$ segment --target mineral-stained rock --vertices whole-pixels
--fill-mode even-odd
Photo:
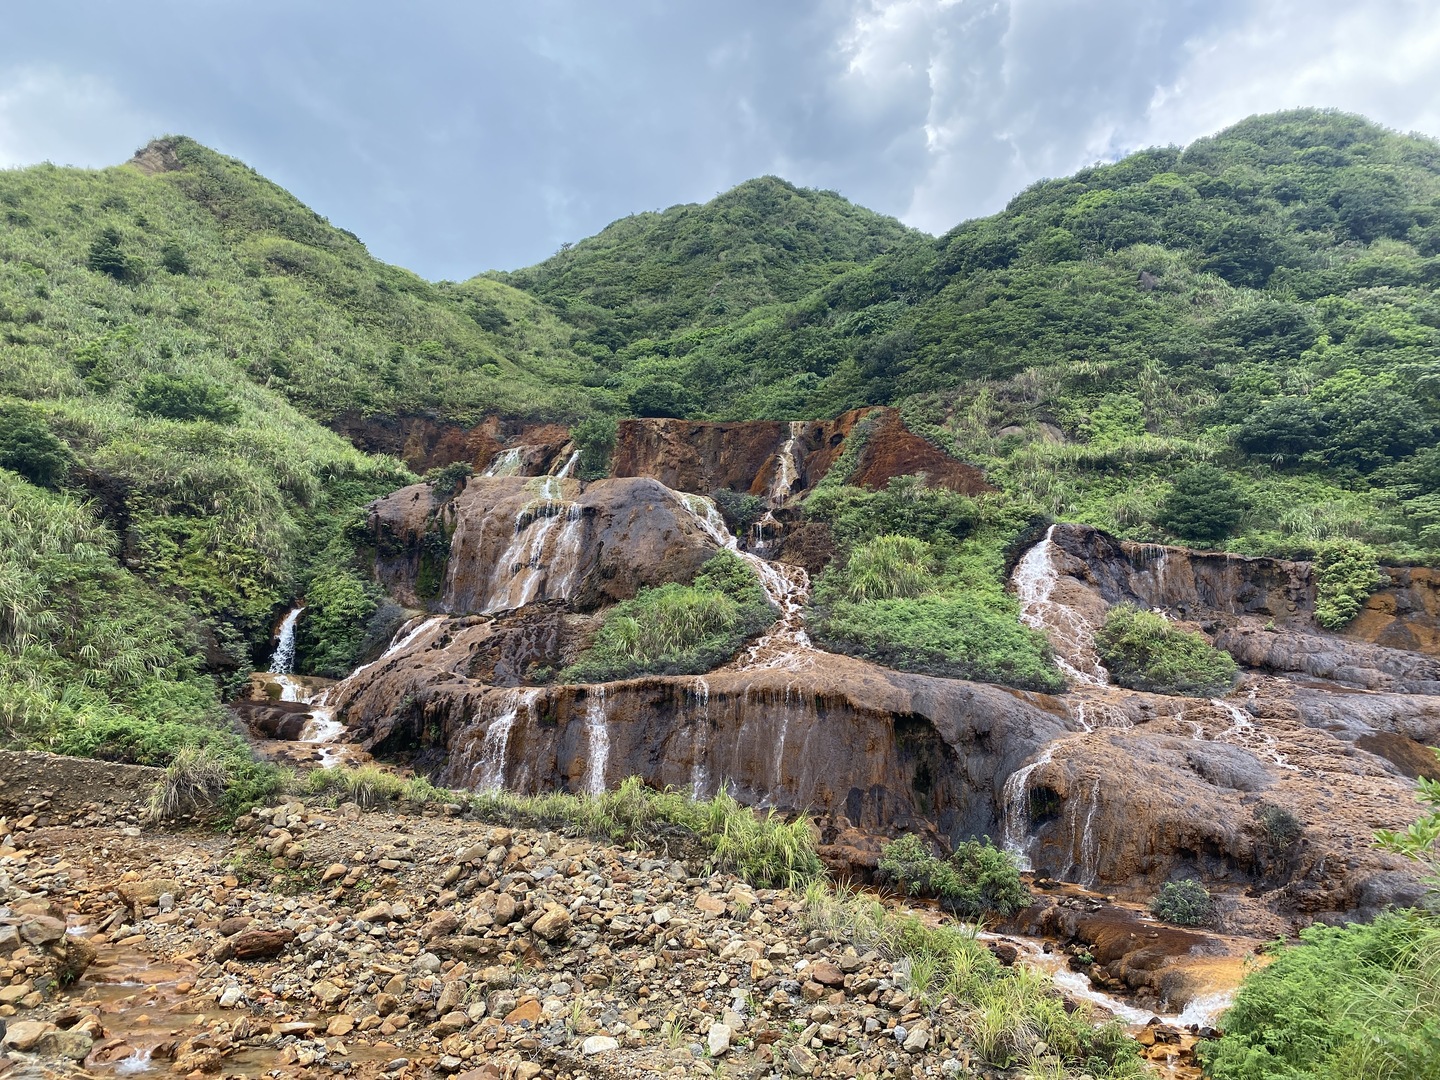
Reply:
[[[217,959],[234,959],[246,961],[269,958],[278,954],[295,939],[295,932],[288,929],[270,930],[247,930],[221,943],[211,954]]]

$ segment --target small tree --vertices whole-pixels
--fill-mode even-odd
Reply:
[[[1233,682],[1237,666],[1229,654],[1213,647],[1200,633],[1179,629],[1162,615],[1127,605],[1117,605],[1108,612],[1105,623],[1095,637],[1097,651],[1116,684],[1127,688],[1157,693],[1204,696],[1227,690]]]
[[[31,407],[17,403],[0,405],[0,466],[15,471],[36,485],[54,488],[63,480],[71,465],[71,456],[68,446],[52,433],[39,413]]]
[[[127,282],[133,280],[135,273],[134,265],[121,247],[122,237],[118,230],[111,225],[101,230],[92,243],[88,253],[87,266],[93,271],[106,274],[118,281]]]
[[[1157,514],[1156,523],[1182,540],[1203,546],[1215,546],[1231,534],[1244,512],[1241,493],[1233,481],[1223,470],[1207,465],[1196,465],[1184,470],[1176,476],[1171,492],[1164,499]]]
[[[1151,905],[1151,911],[1156,917],[1179,926],[1196,927],[1208,925],[1214,918],[1214,904],[1209,892],[1195,879],[1186,879],[1176,882],[1166,882]]]

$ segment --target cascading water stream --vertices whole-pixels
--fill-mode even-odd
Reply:
[[[815,651],[804,625],[804,605],[808,599],[810,584],[808,575],[803,568],[787,564],[776,564],[741,548],[712,500],[703,496],[681,493],[680,500],[700,528],[720,547],[737,555],[755,571],[768,598],[780,611],[780,617],[746,652],[744,656],[723,669],[730,671],[748,671],[781,668],[794,672],[813,667]]]
[[[605,689],[603,685],[590,686],[585,718],[585,727],[587,743],[587,762],[583,782],[584,792],[594,796],[604,793],[610,745],[608,722],[605,705]]]
[[[276,674],[287,675],[292,673],[296,649],[296,629],[299,617],[305,609],[302,604],[293,608],[286,614],[281,622],[277,638],[277,643],[268,672]]]
[[[1002,790],[1003,819],[1002,824],[1002,847],[1015,856],[1021,870],[1033,870],[1028,854],[1031,838],[1029,834],[1030,809],[1029,802],[1029,781],[1032,774],[1038,769],[1053,762],[1054,742],[1044,748],[1040,756],[1033,761],[1017,770],[1007,778]]]
[[[1108,673],[1094,649],[1094,629],[1080,612],[1056,599],[1054,594],[1060,575],[1055,561],[1059,549],[1053,540],[1057,525],[1051,525],[1041,542],[1031,547],[1017,564],[1012,578],[1021,608],[1020,618],[1023,623],[1046,634],[1055,650],[1057,663],[1071,682],[1079,684],[1101,686],[1108,684]]]
[[[1251,715],[1244,709],[1221,698],[1211,698],[1208,703],[1230,717],[1231,725],[1219,733],[1213,741],[1224,742],[1243,747],[1268,758],[1277,766],[1288,771],[1300,771],[1298,766],[1289,763],[1285,755],[1280,752],[1278,739],[1273,735],[1257,727]],[[1204,726],[1197,726],[1196,738],[1203,738]]]
[[[536,699],[544,692],[540,690],[513,690],[505,695],[498,713],[489,723],[480,746],[478,760],[465,772],[473,777],[469,785],[481,793],[492,793],[503,789],[505,785],[508,748],[514,725],[523,708],[528,718],[532,718]]]
[[[697,715],[692,748],[692,764],[691,781],[692,797],[697,799],[705,797],[710,784],[708,767],[709,735],[709,709],[710,685],[704,677],[697,677],[691,692]]]
[[[511,476],[517,474],[522,464],[523,448],[517,447],[498,452],[491,460],[482,474],[483,477],[498,477]]]

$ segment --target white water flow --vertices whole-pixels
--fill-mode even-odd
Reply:
[[[514,536],[493,567],[483,612],[492,613],[517,609],[536,601],[543,587],[547,599],[567,598],[573,586],[583,551],[584,529],[582,511],[578,504],[562,503],[563,483],[578,462],[581,452],[575,451],[558,472],[540,479],[537,498],[523,507],[516,516]]]
[[[1056,526],[1052,525],[1041,542],[1031,547],[1017,564],[1012,578],[1021,607],[1020,619],[1023,623],[1046,634],[1055,650],[1057,663],[1070,681],[1080,684],[1108,685],[1108,674],[1094,648],[1094,629],[1080,612],[1056,599],[1054,593],[1060,577],[1056,562],[1058,548],[1053,539]]]
[[[578,463],[583,452],[575,450],[560,469],[553,474],[557,480],[562,480],[569,477]]]
[[[304,726],[299,741],[305,743],[320,744],[320,763],[322,768],[332,768],[339,764],[342,755],[336,745],[346,731],[345,724],[336,718],[336,708],[331,702],[335,701],[347,685],[361,674],[407,648],[445,620],[446,616],[436,615],[409,621],[401,626],[384,653],[375,660],[358,667],[340,681],[326,688],[313,700],[306,695],[296,699],[312,705],[311,716]]]
[[[1132,728],[1134,724],[1129,715],[1122,709],[1108,702],[1085,699],[1077,694],[1068,695],[1064,702],[1066,709],[1079,725],[1084,732],[1092,732],[1098,729],[1111,729],[1120,730]]]
[[[768,598],[780,611],[780,617],[742,656],[724,669],[728,671],[748,671],[774,669],[800,671],[813,667],[815,651],[805,628],[803,613],[810,589],[809,576],[802,567],[773,563],[753,553],[740,549],[736,537],[730,532],[713,500],[703,496],[680,493],[680,500],[700,528],[720,547],[734,553],[754,569]]]
[[[780,506],[788,499],[800,473],[799,464],[796,454],[796,445],[804,427],[804,423],[792,421],[788,426],[788,438],[776,456],[776,463],[767,493],[767,499],[772,507]]]
[[[1029,792],[1029,781],[1032,774],[1038,769],[1052,762],[1054,745],[1052,741],[1034,761],[1018,769],[1007,778],[1002,790],[1003,819],[1002,824],[1002,847],[1016,857],[1021,870],[1033,870],[1028,854],[1031,838],[1029,834],[1030,815]]]
[[[585,727],[587,742],[587,762],[583,780],[584,792],[593,796],[604,793],[610,745],[605,704],[605,690],[602,684],[590,687],[585,716]]]
[[[268,672],[279,675],[288,675],[292,673],[296,650],[296,632],[298,620],[305,608],[301,605],[293,608],[282,619],[277,637],[277,642]],[[293,698],[282,698],[282,700],[297,700]]]
[[[497,714],[488,725],[480,747],[479,756],[475,766],[479,774],[472,786],[480,793],[492,793],[504,789],[508,748],[514,725],[523,708],[528,718],[533,718],[535,702],[543,690],[513,690],[506,694]]]
[[[699,799],[705,797],[710,782],[708,765],[709,721],[708,706],[710,694],[710,687],[705,677],[697,677],[690,692],[697,711],[692,747],[691,789],[693,798]]]
[[[1030,937],[1002,935],[981,931],[976,937],[983,941],[1003,941],[1019,947],[1021,962],[1048,975],[1053,983],[1071,997],[1089,1002],[1109,1012],[1123,1023],[1132,1027],[1145,1026],[1153,1017],[1172,1027],[1186,1028],[1191,1025],[1212,1026],[1221,1014],[1233,1001],[1234,991],[1223,991],[1196,996],[1177,1014],[1158,1014],[1152,1010],[1141,1009],[1097,989],[1084,973],[1069,969],[1069,956],[1060,950],[1046,952],[1042,941]]]
[[[517,447],[501,451],[495,455],[482,473],[483,477],[499,477],[516,475],[522,464],[523,448]]]
[[[1094,830],[1094,824],[1099,808],[1100,782],[1097,778],[1092,785],[1082,823],[1078,813],[1072,817],[1072,849],[1075,853],[1075,880],[1081,885],[1094,885],[1098,883],[1099,846]]]
[[[1271,760],[1276,766],[1289,771],[1300,771],[1298,766],[1291,764],[1278,748],[1278,739],[1273,735],[1257,727],[1248,711],[1232,703],[1219,698],[1212,698],[1209,703],[1230,717],[1230,725],[1216,736],[1214,741],[1225,742],[1243,747]],[[1203,737],[1203,727],[1198,727],[1196,738]]]

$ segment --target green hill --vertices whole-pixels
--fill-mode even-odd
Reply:
[[[528,270],[436,284],[370,258],[362,244],[241,164],[180,137],[156,141],[125,165],[97,171],[40,167],[0,172],[0,725],[7,740],[162,762],[184,741],[223,739],[218,701],[261,654],[275,616],[298,594],[311,606],[312,661],[338,672],[383,631],[384,601],[355,558],[358,508],[410,478],[399,462],[360,453],[324,425],[344,415],[426,415],[465,424],[492,414],[569,422],[598,414],[673,414],[720,419],[818,417],[867,403],[897,403],[914,430],[985,470],[1010,499],[1005,521],[1041,514],[1094,524],[1130,538],[1212,544],[1246,552],[1324,556],[1337,579],[1363,581],[1366,561],[1440,562],[1440,144],[1331,112],[1306,110],[1252,119],[1186,148],[1157,148],[1026,189],[1003,212],[932,238],[828,194],[764,177],[705,203],[625,219]]]
[[[410,478],[399,462],[362,455],[319,422],[342,414],[436,414],[465,423],[492,412],[564,418],[587,411],[586,363],[566,348],[570,331],[533,299],[496,281],[436,285],[370,258],[362,244],[241,164],[180,137],[153,142],[126,165],[95,171],[44,166],[0,172],[0,550],[0,718],[10,739],[60,745],[83,728],[92,751],[113,736],[128,744],[104,752],[162,761],[190,723],[218,717],[218,690],[242,677],[265,644],[276,612],[302,591],[358,622],[345,641],[327,644],[342,661],[359,646],[376,592],[344,559],[320,558],[361,505]],[[147,749],[109,722],[136,715],[182,725]]]
[[[780,289],[728,322],[692,304],[657,321],[647,294],[619,289],[611,257],[572,261],[561,274],[555,260],[510,276],[573,323],[580,342],[597,344],[595,315],[574,313],[571,296],[604,295],[607,329],[636,327],[591,354],[611,372],[605,385],[641,412],[655,399],[686,415],[723,419],[819,417],[864,404],[897,403],[916,427],[1056,517],[1089,522],[1138,539],[1208,539],[1164,526],[1173,476],[1193,464],[1217,465],[1233,485],[1226,497],[1245,511],[1217,540],[1236,550],[1308,555],[1330,539],[1356,537],[1397,560],[1428,560],[1440,553],[1440,454],[1435,448],[1440,391],[1440,142],[1395,134],[1353,115],[1302,110],[1251,119],[1185,148],[1158,148],[1028,188],[999,215],[962,224],[937,240],[915,237],[785,303]],[[630,265],[681,267],[655,228],[631,231]],[[702,263],[673,290],[694,297],[713,268]],[[675,219],[704,221],[725,197]]]
[[[832,192],[799,189],[774,176],[748,181],[702,205],[688,204],[625,218],[536,266],[506,275],[493,275],[539,297],[576,330],[575,349],[617,373],[608,383],[632,413],[657,416],[696,413],[709,407],[707,399],[682,386],[670,357],[731,327],[757,309],[798,300],[884,254],[924,244],[930,238],[889,218],[854,205]]]

